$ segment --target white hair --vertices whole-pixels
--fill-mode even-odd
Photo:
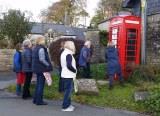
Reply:
[[[66,41],[64,45],[64,48],[66,48],[72,51],[74,55],[76,51],[75,45],[73,41]]]
[[[28,39],[27,39],[23,41],[23,47],[28,47],[32,45],[31,41]]]
[[[115,44],[111,41],[109,41],[107,45],[108,46],[115,46]]]
[[[91,46],[91,41],[87,40],[84,44],[86,46],[90,48]]]

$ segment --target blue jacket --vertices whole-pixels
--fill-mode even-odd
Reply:
[[[121,69],[118,56],[118,52],[116,48],[114,47],[108,47],[106,50],[105,56],[106,58],[107,63],[108,61],[107,69],[108,75],[114,75],[116,73],[120,73],[121,71]]]
[[[48,72],[52,71],[52,67],[50,59],[49,60],[49,55],[47,50],[44,46],[40,45],[38,45],[33,49],[32,54],[32,71],[35,73],[39,73]],[[42,47],[43,48],[45,52],[45,61],[46,61],[48,65],[47,65],[41,61],[40,60],[39,55],[39,51]]]
[[[22,70],[25,72],[32,72],[32,50],[29,48],[25,48],[23,52],[22,53]]]
[[[79,63],[79,66],[86,67],[88,62],[90,62],[91,54],[91,49],[88,48],[84,46],[81,50],[78,63]]]
[[[20,51],[16,51],[13,57],[13,71],[18,73],[19,72],[23,71],[22,70],[22,63],[21,52]]]

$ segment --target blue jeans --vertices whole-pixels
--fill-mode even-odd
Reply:
[[[43,74],[44,73],[36,73],[37,76],[37,80],[35,92],[34,96],[33,103],[38,104],[43,103],[43,93],[45,82],[45,78]]]
[[[62,78],[62,83],[64,86],[64,97],[62,107],[64,109],[68,108],[71,104],[71,96],[73,89],[73,79],[72,78],[66,79],[68,78]]]

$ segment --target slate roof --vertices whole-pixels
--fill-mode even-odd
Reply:
[[[147,15],[151,15],[155,14],[160,13],[160,0],[147,0]],[[137,9],[139,8],[134,6],[138,4],[140,7],[140,0],[124,0],[122,6],[125,8],[131,8],[140,10],[141,9]]]
[[[128,0],[124,0],[122,4],[123,7],[126,8],[132,8],[134,4],[135,1],[137,1],[137,0]],[[138,1],[140,2],[140,0],[138,0]]]
[[[48,30],[51,29],[55,32],[60,33],[63,35],[68,36],[74,35],[77,36],[78,39],[85,39],[85,35],[84,34],[87,30],[83,28],[79,28],[67,26],[59,24],[47,23],[34,23],[31,31],[32,34],[43,34],[47,33]]]

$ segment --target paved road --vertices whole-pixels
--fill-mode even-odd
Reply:
[[[0,72],[0,81],[7,81],[15,79],[16,77],[15,73],[11,72]]]
[[[48,101],[49,104],[46,106],[37,106],[33,104],[31,100],[23,100],[19,98],[15,98],[14,94],[12,97],[6,97],[6,99],[3,95],[2,99],[0,96],[0,116],[137,116],[141,115],[133,112],[132,112],[117,110],[106,108],[107,109],[102,108],[94,107],[84,105],[76,104],[78,103],[73,103],[76,107],[75,111],[73,112],[62,112],[61,109],[61,101]]]
[[[33,104],[32,105],[32,100],[23,100],[20,98],[16,97],[16,95],[9,93],[4,90],[5,87],[14,82],[15,82],[14,79],[16,78],[11,78],[6,81],[7,76],[5,79],[6,80],[0,80],[0,85],[2,85],[0,91],[0,116],[143,116],[139,114],[138,113],[121,110],[117,110],[108,108],[103,108],[95,107],[73,103],[73,106],[74,104],[76,108],[74,112],[62,112],[61,109],[61,101],[48,101],[49,104],[46,106],[37,106]],[[1,74],[0,76],[1,78]]]
[[[0,72],[0,90],[2,90],[7,87],[9,86],[7,85],[14,84],[16,82],[15,79],[16,78],[15,73],[11,72]]]

